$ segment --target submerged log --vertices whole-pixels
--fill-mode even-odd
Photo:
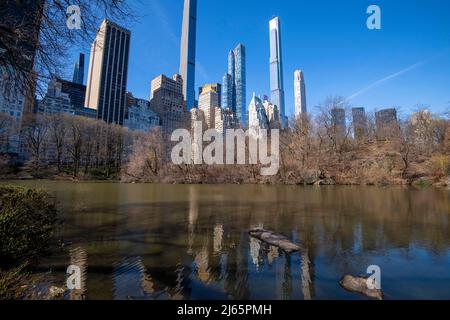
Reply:
[[[383,294],[381,290],[377,289],[369,289],[367,285],[367,278],[359,277],[355,277],[347,275],[340,281],[340,285],[346,290],[354,293],[358,293],[370,298],[374,299],[383,300]]]
[[[259,228],[254,228],[249,231],[249,236],[253,237],[270,245],[281,248],[283,250],[287,253],[291,253],[296,252],[301,250],[301,247],[295,244],[290,241],[285,237],[283,235],[277,234],[274,232]]]

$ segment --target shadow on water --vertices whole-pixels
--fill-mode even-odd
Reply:
[[[34,267],[44,272],[51,270],[55,283],[64,284],[66,277],[65,270],[71,264],[79,266],[82,271],[82,290],[70,293],[69,299],[362,299],[339,288],[338,280],[345,274],[364,275],[369,265],[381,266],[383,289],[388,297],[396,299],[450,299],[450,224],[450,194],[449,190],[360,187],[328,187],[324,188],[281,186],[194,186],[144,185],[50,182],[24,182],[30,186],[44,187],[57,196],[64,224],[58,237],[74,244],[67,250],[56,252],[42,260]],[[305,248],[304,252],[288,255],[274,247],[268,246],[248,236],[248,229],[259,226],[279,232]]]

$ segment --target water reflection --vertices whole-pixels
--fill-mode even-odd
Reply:
[[[444,190],[416,190],[397,188],[384,189],[368,187],[313,188],[254,186],[173,186],[92,184],[41,183],[55,193],[65,213],[65,223],[60,237],[75,244],[67,254],[56,254],[42,261],[36,268],[40,270],[54,269],[55,282],[64,282],[64,266],[74,263],[81,263],[83,270],[83,289],[68,298],[105,299],[359,299],[360,297],[343,291],[337,282],[345,274],[364,274],[368,265],[377,264],[382,268],[384,290],[388,298],[431,298],[450,299],[450,227],[449,223],[450,193]],[[275,247],[268,246],[248,236],[247,230],[258,225],[282,233],[305,248],[301,254],[286,255]]]

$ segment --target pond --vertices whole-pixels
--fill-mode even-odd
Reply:
[[[33,268],[35,272],[48,274],[56,285],[64,286],[67,278],[66,271],[69,265],[80,266],[82,288],[71,293],[67,299],[218,299],[364,299],[364,297],[346,291],[340,287],[339,280],[345,275],[365,275],[369,266],[375,265],[381,268],[381,285],[387,299],[450,299],[450,190],[335,186],[331,187],[204,185],[167,185],[30,181],[12,183],[32,187],[45,188],[55,196],[63,223],[56,237],[70,244],[62,250],[56,250],[38,262]],[[304,252],[289,255],[249,237],[248,230],[254,227],[263,227],[284,235],[305,248]]]

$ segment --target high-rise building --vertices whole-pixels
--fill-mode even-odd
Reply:
[[[342,136],[345,134],[346,128],[346,116],[345,109],[336,107],[331,110],[331,116],[332,126],[334,131],[338,136]]]
[[[281,124],[280,113],[278,107],[270,102],[266,96],[265,95],[263,105],[268,119],[270,128],[273,129],[279,129],[281,128]]]
[[[89,108],[97,110],[97,118],[103,120],[108,123],[123,125],[126,105],[127,81],[130,44],[131,35],[130,31],[108,20],[104,20],[98,32],[91,49],[85,105]]]
[[[353,108],[352,111],[353,123],[354,135],[355,139],[360,140],[364,139],[364,138],[367,133],[367,119],[364,108]]]
[[[217,88],[211,85],[204,86],[201,94],[199,98],[199,109],[203,112],[207,129],[211,129],[215,127],[215,111],[219,106],[219,95],[217,91]]]
[[[379,111],[375,113],[376,123],[376,127],[377,137],[381,139],[385,139],[390,137],[394,135],[399,128],[397,114],[397,110],[394,108],[390,108],[388,109],[384,109]]]
[[[75,64],[74,68],[73,77],[73,83],[80,84],[78,85],[83,85],[84,83],[84,72],[85,62],[85,58],[84,54],[80,53],[78,60]]]
[[[222,91],[221,98],[222,96],[222,101],[221,105],[223,109],[226,109],[233,110],[233,83],[232,76],[228,73],[224,75],[222,85]]]
[[[283,129],[287,124],[285,109],[285,98],[284,94],[283,73],[282,52],[281,33],[281,29],[280,20],[277,16],[276,18],[272,19],[269,24],[270,28],[270,78],[271,98],[271,102],[279,108],[281,116],[282,124]]]
[[[252,136],[258,136],[261,129],[270,129],[270,125],[263,103],[261,99],[254,94],[253,93],[253,97],[249,106],[249,129]]]
[[[155,112],[150,109],[150,101],[143,99],[133,98],[131,104],[127,108],[127,116],[124,122],[124,127],[128,128],[131,131],[136,131],[149,132],[160,125],[160,120],[158,116]]]
[[[86,86],[79,84],[63,80],[58,80],[59,83],[61,83],[61,91],[68,94],[72,104],[75,110],[79,110],[84,108],[84,105],[86,93]]]
[[[302,119],[307,113],[306,90],[305,82],[303,72],[300,70],[296,70],[294,73],[294,83],[295,105],[295,115],[296,119]]]
[[[234,129],[235,127],[235,115],[231,109],[228,109],[216,108],[215,113],[215,130],[221,134],[225,134],[227,129]]]
[[[53,80],[49,83],[46,95],[43,98],[38,104],[37,112],[43,114],[58,114],[62,113],[70,115],[75,115],[75,109],[71,102],[71,100],[68,93],[63,92],[61,82],[57,80]]]
[[[246,101],[246,55],[245,46],[239,43],[236,48],[229,53],[228,64],[228,73],[224,75],[223,79],[222,102],[222,107],[225,109],[230,109],[236,114],[236,118],[242,126],[246,126],[247,122]]]
[[[83,116],[90,118],[96,118],[97,112],[93,109],[84,108],[84,100],[86,87],[75,83],[59,79],[54,79],[49,83],[46,95],[43,98],[38,104],[37,112],[43,114],[54,114],[63,113],[69,115]]]
[[[236,73],[236,61],[235,57],[234,50],[229,51],[228,60],[228,73],[231,77],[231,94],[229,98],[231,100],[231,104],[233,112],[236,112],[236,81],[235,83],[236,76],[235,71]]]
[[[180,57],[180,70],[179,72],[183,80],[183,95],[186,102],[186,105],[189,110],[195,106],[195,75],[196,53],[196,35],[197,13],[197,0],[184,0],[184,9],[182,27],[181,52]]]
[[[204,87],[205,88],[211,87],[215,92],[217,92],[219,100],[218,103],[219,103],[219,107],[222,107],[222,84],[218,83],[211,83],[213,84],[209,84],[199,87],[199,95],[201,95],[203,91]]]
[[[151,100],[150,102],[152,110],[159,116],[163,132],[170,135],[174,130],[186,127],[188,119],[184,101],[183,90],[183,81],[180,75],[176,74],[171,78],[166,77],[165,75],[161,75],[151,81]]]

